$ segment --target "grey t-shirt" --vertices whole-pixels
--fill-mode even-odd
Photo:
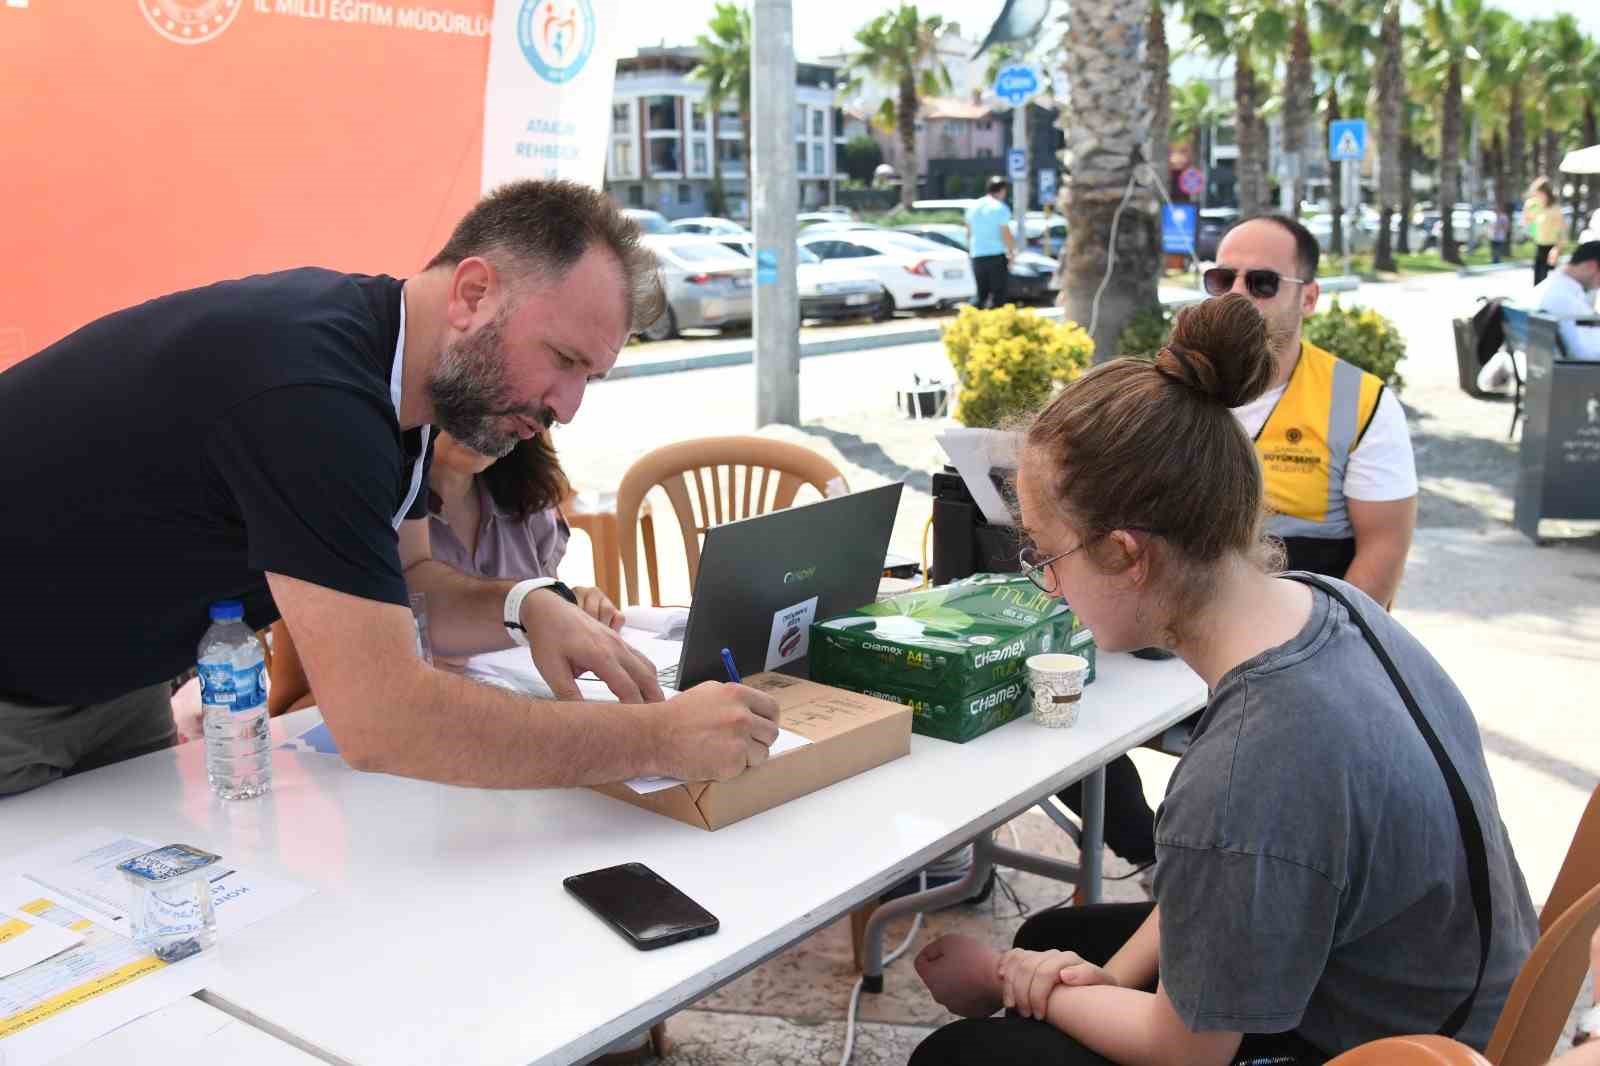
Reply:
[[[1442,773],[1387,675],[1343,607],[1314,587],[1312,617],[1295,638],[1234,668],[1219,681],[1157,814],[1155,895],[1160,907],[1160,979],[1178,1014],[1192,1031],[1296,1032],[1330,1056],[1384,1035],[1435,1032],[1471,989],[1479,956],[1479,937],[1460,830]],[[1339,581],[1388,651],[1463,780],[1484,831],[1493,903],[1493,943],[1484,981],[1459,1039],[1482,1050],[1514,979],[1537,937],[1537,919],[1500,816],[1471,709],[1439,665],[1414,638],[1363,593]]]

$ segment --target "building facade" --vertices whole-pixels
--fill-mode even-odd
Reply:
[[[642,48],[637,55],[617,61],[605,186],[619,205],[659,211],[669,219],[711,214],[712,156],[717,155],[726,201],[725,214],[736,219],[749,220],[749,175],[745,156],[746,130],[735,100],[724,100],[715,121],[708,113],[704,82],[689,76],[700,60],[698,48]],[[836,171],[837,148],[844,142],[844,125],[834,103],[838,69],[828,64],[798,63],[793,131],[802,210],[830,202]]]

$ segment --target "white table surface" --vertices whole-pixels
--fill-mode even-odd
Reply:
[[[0,859],[90,826],[102,825],[158,841],[197,844],[237,862],[313,885],[316,895],[220,944],[223,975],[201,995],[208,1001],[330,1061],[373,1065],[576,1062],[706,994],[927,864],[1195,711],[1205,698],[1203,683],[1180,661],[1149,662],[1104,654],[1076,727],[1054,731],[1021,719],[962,746],[914,735],[910,755],[714,833],[695,828],[586,790],[502,792],[475,790],[352,771],[335,756],[278,751],[273,791],[260,800],[224,803],[206,788],[202,745],[194,743],[80,775],[0,802]],[[653,952],[637,952],[567,895],[560,882],[568,875],[630,861],[645,862],[720,918],[720,933]]]
[[[54,1062],[53,1066],[318,1066],[318,1059],[187,995],[173,1004],[106,1035]]]

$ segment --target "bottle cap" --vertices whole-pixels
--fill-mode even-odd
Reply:
[[[243,609],[240,601],[229,601],[216,602],[209,608],[209,616],[212,621],[239,620],[243,618]]]

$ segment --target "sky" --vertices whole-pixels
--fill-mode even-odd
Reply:
[[[850,49],[854,32],[878,12],[895,6],[888,0],[864,4],[857,0],[791,0],[796,54],[803,59]],[[711,16],[715,0],[618,0],[626,17],[623,55],[631,55],[641,46],[692,44]],[[966,35],[977,38],[986,31],[1003,6],[1000,0],[917,0],[919,12],[960,22]],[[1564,11],[1574,14],[1592,37],[1600,41],[1600,5],[1593,0],[1490,0],[1495,5],[1524,18]],[[1065,11],[1066,5],[1058,0],[1057,7]]]

